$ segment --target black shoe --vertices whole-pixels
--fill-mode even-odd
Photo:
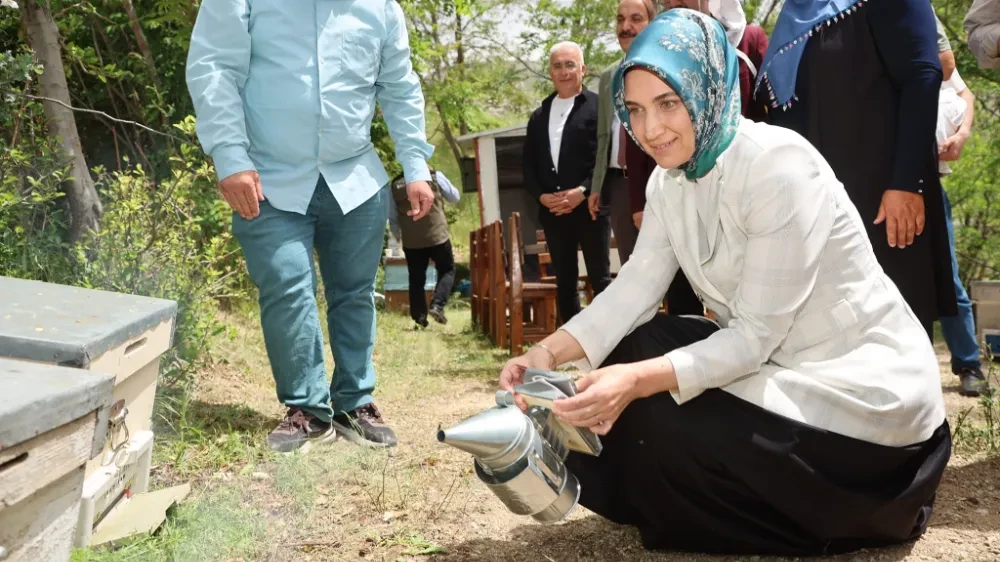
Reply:
[[[355,443],[371,447],[394,447],[397,443],[397,439],[393,430],[386,424],[374,403],[369,403],[345,414],[341,414],[333,418],[332,424],[340,435]]]
[[[416,324],[415,330],[425,329],[428,328],[429,324],[426,318],[421,318],[417,319],[413,319]]]
[[[980,368],[964,367],[957,370],[955,374],[960,377],[961,385],[960,396],[977,397],[988,391],[988,385]]]
[[[441,324],[447,324],[447,319],[444,313],[443,307],[439,305],[432,305],[429,312],[430,316],[436,321]]]
[[[281,422],[267,437],[268,444],[272,450],[283,453],[288,453],[297,450],[303,453],[307,452],[313,443],[326,443],[336,440],[337,435],[330,423],[324,422],[312,415],[297,408],[290,408]]]

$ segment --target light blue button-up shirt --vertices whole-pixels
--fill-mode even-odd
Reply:
[[[395,0],[203,0],[193,32],[187,63],[187,82],[197,116],[197,134],[206,152],[212,156],[219,179],[246,169],[259,172],[265,198],[275,208],[305,214],[321,174],[345,214],[373,196],[389,179],[369,137],[377,100],[395,144],[396,155],[408,182],[430,179],[427,161],[435,149],[426,140],[423,95],[411,65],[408,37],[402,10]]]

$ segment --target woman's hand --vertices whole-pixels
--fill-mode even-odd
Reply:
[[[527,353],[509,360],[505,365],[500,375],[500,388],[513,392],[514,387],[522,383],[525,371],[529,368],[533,368],[545,370],[553,370],[555,366],[551,355],[543,349],[538,347],[533,347]],[[523,411],[527,411],[528,405],[520,395],[514,393],[515,404]]]
[[[578,392],[576,396],[558,400],[553,403],[553,413],[575,426],[588,428],[595,433],[601,435],[607,434],[627,405],[638,396],[638,376],[634,364],[617,364],[591,372],[576,383]]]

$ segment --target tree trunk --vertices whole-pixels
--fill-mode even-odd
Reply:
[[[757,8],[755,15],[751,23],[754,25],[763,26],[776,9],[780,11],[783,4],[783,0],[764,0]]]
[[[463,41],[463,23],[461,13],[456,10],[455,21],[456,64],[460,79],[464,82],[465,74],[465,70],[464,65],[465,59]],[[461,136],[469,133],[469,128],[463,114],[459,118],[459,127]]]
[[[152,53],[143,31],[131,0],[122,0],[123,6],[128,16],[132,30],[136,40],[138,47],[146,62],[148,71],[155,87],[158,91],[162,90],[161,85],[154,61]]]
[[[440,118],[444,135],[453,153],[456,163],[461,164],[464,154],[460,146],[448,121],[448,118],[443,111],[439,102],[434,102]]]
[[[43,106],[51,132],[59,138],[64,157],[72,164],[71,176],[62,183],[67,196],[70,212],[70,242],[76,243],[88,231],[97,230],[99,218],[103,211],[99,197],[92,180],[83,152],[73,112],[69,108],[54,101],[45,100]],[[24,0],[23,19],[36,60],[43,66],[40,83],[42,96],[70,106],[70,99],[61,54],[59,31],[47,7],[36,0]]]

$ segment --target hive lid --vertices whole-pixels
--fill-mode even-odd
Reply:
[[[0,358],[0,450],[12,447],[79,418],[91,412],[109,407],[113,396],[114,377],[106,373]],[[98,432],[103,433],[107,426],[98,428]]]
[[[83,368],[87,368],[93,359],[175,316],[178,307],[175,301],[0,276],[0,356],[31,360]]]

